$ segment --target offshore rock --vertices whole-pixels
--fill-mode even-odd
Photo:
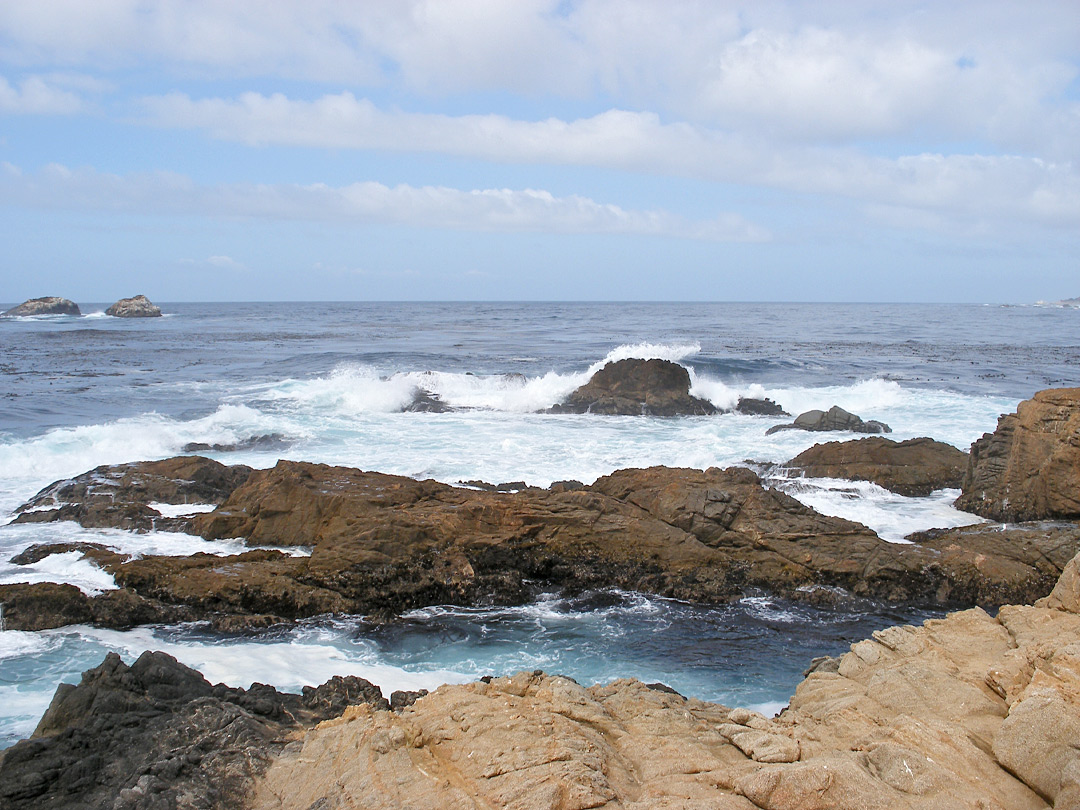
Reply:
[[[711,415],[718,411],[709,401],[689,395],[690,381],[688,370],[676,363],[660,359],[645,360],[631,358],[608,363],[593,375],[589,382],[572,392],[564,402],[548,410],[552,413],[588,413],[610,415],[649,415],[656,416]]]
[[[256,683],[248,690],[211,685],[198,673],[162,652],[145,652],[130,668],[114,653],[109,653],[101,665],[84,673],[80,685],[61,684],[32,737],[0,753],[0,806],[14,810],[70,810],[84,808],[216,810],[244,806],[255,781],[286,744],[308,727],[341,714],[349,706],[363,701],[384,710],[390,707],[376,687],[358,678],[336,678],[318,688],[306,687],[302,696],[279,693],[271,687]]]
[[[44,298],[31,299],[1,314],[5,316],[67,315],[81,315],[78,305],[68,299],[57,297],[42,297]]]
[[[863,525],[820,514],[779,491],[765,488],[755,473],[743,468],[698,470],[661,468],[620,470],[584,488],[526,488],[517,492],[478,491],[439,483],[327,465],[282,461],[269,470],[238,470],[243,481],[215,511],[184,518],[183,527],[208,539],[243,538],[251,545],[310,547],[309,558],[263,549],[226,557],[204,554],[126,559],[112,552],[86,551],[127,593],[238,629],[281,619],[295,619],[326,613],[365,613],[383,617],[431,604],[522,604],[546,589],[574,593],[589,589],[620,588],[705,603],[722,603],[756,589],[798,599],[870,597],[932,605],[996,605],[1044,597],[1080,543],[1080,532],[1029,530],[1020,543],[1013,534],[995,531],[930,534],[909,545],[886,543]],[[133,479],[167,461],[116,468]],[[93,513],[126,521],[137,500],[123,509]],[[75,501],[66,507],[73,518],[97,503],[91,491],[89,507]],[[110,468],[99,468],[100,478],[111,481]]]
[[[872,437],[850,441],[816,444],[783,465],[806,476],[869,481],[898,494],[913,497],[925,496],[938,489],[957,488],[961,485],[967,466],[968,454],[950,445],[926,437],[897,442],[883,438]]]
[[[875,434],[892,432],[889,426],[881,422],[873,420],[865,421],[860,417],[850,413],[838,406],[833,405],[828,411],[813,410],[802,413],[790,424],[773,426],[766,431],[766,436],[784,430],[797,429],[811,431],[846,431]]]
[[[995,520],[1012,522],[1034,520],[1080,518],[1080,388],[1040,390],[1032,399],[1020,403],[1016,413],[1000,416],[995,432],[986,434],[972,445],[969,464],[962,486],[962,493],[955,503],[958,508]]]
[[[241,465],[225,466],[219,462],[196,456],[182,456],[158,461],[102,466],[73,478],[55,482],[42,490],[29,501],[16,509],[15,523],[31,523],[72,520],[87,528],[119,528],[138,531],[163,530],[183,531],[190,528],[189,518],[164,518],[150,503],[182,504],[219,504],[251,474],[251,468]]]
[[[779,416],[791,416],[779,404],[768,398],[748,398],[740,397],[734,410],[739,413],[750,415]]]
[[[161,317],[162,313],[160,307],[156,306],[145,295],[137,295],[133,297],[121,299],[106,309],[105,314],[111,316],[129,318]]]
[[[183,453],[220,452],[233,452],[257,450],[262,451],[287,449],[293,444],[293,440],[280,433],[270,433],[251,436],[238,442],[226,443],[216,443],[192,442],[185,444],[183,448]]]
[[[358,706],[306,733],[303,745],[284,751],[257,781],[251,806],[260,810],[309,810],[313,808],[504,807],[561,810],[590,807],[745,810],[867,809],[1034,810],[1076,808],[1080,797],[1080,614],[1043,605],[1003,607],[995,618],[976,608],[915,627],[890,627],[855,645],[831,667],[818,667],[799,684],[788,708],[772,720],[748,709],[729,709],[623,679],[588,689],[567,678],[534,672],[441,688],[395,713]]]

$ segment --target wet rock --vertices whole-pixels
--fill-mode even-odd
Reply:
[[[414,393],[411,401],[403,408],[403,412],[435,413],[444,413],[456,410],[445,403],[434,393],[421,388],[417,388]]]
[[[93,618],[89,605],[89,598],[73,585],[50,583],[0,585],[0,604],[3,604],[5,629],[12,630],[37,631],[75,624],[89,623]]]
[[[157,461],[102,466],[71,479],[54,482],[17,509],[14,523],[29,523],[72,520],[87,528],[118,528],[141,531],[156,529],[182,531],[190,529],[189,518],[164,518],[150,503],[184,504],[189,503],[220,503],[251,474],[251,468],[241,465],[226,466],[218,462],[197,456],[183,456]]]
[[[162,313],[160,307],[156,306],[145,295],[137,295],[133,297],[121,299],[106,309],[105,313],[109,316],[128,318],[161,317]]]
[[[962,493],[955,503],[958,508],[995,520],[1008,522],[1063,518],[1080,518],[1080,388],[1040,390],[1032,399],[1020,403],[1016,413],[1000,416],[995,432],[984,435],[972,445],[969,465],[962,484]]]
[[[739,413],[750,415],[779,416],[791,416],[781,406],[772,400],[767,398],[758,399],[740,397],[734,410]]]
[[[43,315],[81,315],[78,305],[68,299],[57,297],[44,297],[28,300],[21,304],[2,313],[2,315],[19,317]]]
[[[416,691],[398,690],[393,692],[390,699],[390,706],[392,710],[399,711],[412,705],[419,699],[429,694],[428,690],[421,689]]]
[[[790,424],[773,426],[766,431],[766,435],[770,435],[780,431],[794,429],[810,431],[846,431],[875,434],[890,433],[891,429],[887,424],[874,420],[864,421],[861,417],[854,415],[839,407],[834,405],[827,411],[813,410],[802,413]]]
[[[252,436],[236,443],[214,443],[192,442],[183,446],[183,453],[220,452],[232,452],[258,450],[285,450],[293,444],[293,440],[280,433],[271,433]]]
[[[968,454],[952,446],[926,437],[897,442],[876,437],[844,442],[829,442],[815,445],[783,465],[806,476],[870,481],[895,493],[911,497],[927,496],[934,490],[960,487],[968,462]]]
[[[679,364],[659,359],[625,359],[608,363],[593,375],[589,382],[572,392],[566,400],[550,409],[552,413],[587,413],[611,415],[649,415],[655,416],[710,415],[718,411],[709,401],[689,395],[690,379],[687,370]]]
[[[161,652],[146,652],[130,667],[112,652],[99,667],[85,672],[79,685],[62,684],[31,738],[0,753],[0,806],[14,810],[53,810],[94,807],[151,810],[182,807],[197,810],[244,806],[256,778],[290,740],[315,723],[337,716],[351,703],[372,699],[380,709],[389,706],[375,687],[358,678],[336,679],[317,689],[308,687],[301,698],[257,683],[247,690],[211,685],[198,673]]]

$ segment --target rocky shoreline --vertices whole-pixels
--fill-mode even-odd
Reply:
[[[621,469],[587,486],[567,481],[548,488],[451,485],[347,468],[285,460],[264,471],[193,456],[102,467],[44,489],[18,510],[18,523],[72,520],[89,527],[180,531],[210,539],[237,538],[252,546],[302,547],[305,557],[259,547],[237,555],[129,558],[98,544],[32,546],[12,562],[29,563],[62,552],[78,551],[113,576],[118,588],[92,598],[70,585],[0,585],[8,628],[34,630],[88,622],[108,627],[205,619],[219,630],[249,630],[326,613],[390,616],[426,604],[522,604],[541,592],[617,588],[715,604],[758,590],[822,604],[846,594],[921,605],[972,608],[922,627],[882,630],[841,658],[816,662],[786,711],[774,719],[681,697],[663,686],[624,681],[589,688],[538,672],[442,688],[410,706],[415,694],[395,698],[396,713],[371,685],[350,678],[291,697],[257,684],[247,691],[216,686],[161,653],[148,653],[130,667],[111,656],[76,687],[62,685],[33,737],[0,754],[0,795],[12,808],[157,807],[648,807],[687,808],[922,807],[1021,808],[1080,807],[1080,661],[1080,489],[1080,388],[1039,392],[975,444],[970,456],[925,438],[896,443],[880,438],[817,445],[785,465],[792,473],[868,480],[911,494],[961,483],[959,506],[994,518],[1026,521],[920,532],[906,544],[887,543],[863,525],[817,513],[743,469]],[[183,504],[212,508],[184,515]]]

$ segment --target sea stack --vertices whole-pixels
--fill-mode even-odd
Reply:
[[[551,413],[587,413],[611,415],[650,415],[655,416],[712,415],[717,409],[708,401],[690,395],[691,382],[688,371],[677,363],[661,359],[641,359],[631,358],[608,363],[593,375],[589,382],[572,392],[566,400],[550,409]]]
[[[43,315],[81,315],[80,309],[77,304],[66,298],[53,296],[27,300],[23,303],[2,313],[5,316],[12,316],[21,317]]]
[[[117,317],[135,318],[148,317],[160,317],[162,313],[160,307],[156,306],[145,295],[137,295],[130,298],[120,299],[106,310],[106,315]]]

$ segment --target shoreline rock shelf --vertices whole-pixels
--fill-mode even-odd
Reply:
[[[663,685],[624,679],[585,688],[571,679],[537,671],[441,687],[428,695],[396,693],[389,702],[367,681],[337,678],[298,697],[257,683],[247,690],[215,686],[163,653],[144,653],[130,668],[112,653],[77,686],[61,685],[32,737],[0,753],[0,796],[12,810],[58,810],[75,806],[183,807],[198,810],[227,806],[269,810],[309,810],[313,808],[512,807],[558,810],[586,807],[747,810],[958,808],[962,810],[1066,810],[1080,801],[1080,569],[1080,554],[1070,561],[1052,592],[1033,606],[1005,605],[994,618],[976,607],[917,627],[897,626],[876,632],[838,659],[819,660],[776,718],[681,696]]]

